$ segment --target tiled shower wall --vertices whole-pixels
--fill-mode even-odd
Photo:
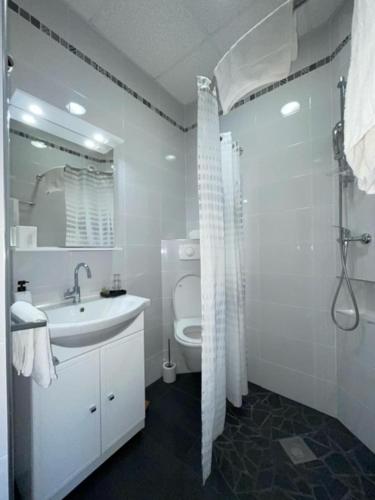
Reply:
[[[83,295],[97,293],[103,285],[110,285],[112,272],[121,272],[123,286],[131,293],[151,298],[151,307],[146,311],[145,334],[146,382],[150,383],[160,377],[162,361],[162,304],[160,247],[162,238],[185,238],[184,154],[183,107],[110,44],[103,39],[59,0],[24,0],[17,3],[9,2],[10,50],[15,60],[15,67],[10,80],[12,89],[19,88],[62,109],[70,101],[78,101],[88,109],[84,119],[122,138],[125,142],[114,153],[119,193],[117,229],[117,245],[122,249],[115,251],[44,252],[17,252],[14,256],[15,279],[28,279],[31,283],[31,289],[36,304],[61,300],[64,289],[72,285],[74,265],[82,261],[87,262],[92,269],[93,279],[88,281],[83,274],[81,282]],[[176,162],[167,162],[164,157],[168,154],[176,155]]]
[[[336,382],[335,331],[329,316],[329,309],[335,277],[334,233],[332,228],[334,209],[334,179],[331,174],[333,167],[331,140],[331,109],[330,64],[326,64],[240,107],[222,119],[222,130],[230,130],[245,150],[241,160],[246,221],[247,311],[248,368],[249,380],[332,415],[336,414]],[[299,58],[291,72],[331,54],[329,27],[325,26],[302,39]],[[300,102],[300,112],[284,118],[280,112],[283,105],[292,101]]]
[[[341,421],[368,446],[375,452],[375,437],[374,433],[375,417],[375,327],[363,318],[355,332],[343,332],[338,329],[336,334],[337,344],[338,414]],[[355,244],[351,245],[350,254],[350,276],[365,281],[353,281],[360,310],[375,313],[375,267],[374,262],[375,246],[374,239],[370,245]],[[375,196],[362,193],[355,185],[345,189],[345,225],[356,235],[367,231],[375,238]],[[339,55],[332,66],[332,88],[336,98],[334,102],[335,106],[334,119],[338,120],[338,93],[336,86],[340,75],[347,77],[350,58],[350,44]],[[332,25],[332,35],[336,40],[351,29],[352,0],[347,0]],[[344,293],[344,306],[353,307]]]

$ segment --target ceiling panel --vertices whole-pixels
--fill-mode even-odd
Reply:
[[[198,49],[184,59],[180,61],[172,68],[166,72],[160,77],[157,80],[169,93],[184,104],[187,104],[196,100],[196,75],[211,75],[216,64],[220,57],[220,53],[210,41],[206,41],[201,44]]]
[[[252,0],[251,7],[244,11],[240,16],[236,16],[232,21],[217,32],[212,35],[212,39],[220,51],[222,55],[242,36],[260,21],[268,14],[282,4],[285,0]]]
[[[211,34],[228,23],[246,9],[249,8],[250,3],[249,0],[183,0],[183,5],[192,15],[207,33]]]
[[[92,20],[93,25],[102,33],[117,47],[124,52],[139,66],[152,76],[158,76],[192,51],[202,42],[206,35],[188,12],[184,9],[182,0],[109,0]]]
[[[231,46],[253,26],[273,10],[282,4],[285,0],[63,0],[76,12],[93,26],[99,33],[163,86],[182,103],[188,103],[195,95],[195,77],[199,73],[211,76],[213,69],[219,60]],[[297,12],[298,28],[299,34],[303,35],[324,23],[344,0],[308,0]]]
[[[101,7],[107,0],[65,0],[66,3],[76,12],[87,21],[90,21],[93,16],[98,12]]]

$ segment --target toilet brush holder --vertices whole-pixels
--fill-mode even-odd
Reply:
[[[163,381],[166,383],[174,383],[176,380],[176,363],[167,361],[163,363]]]

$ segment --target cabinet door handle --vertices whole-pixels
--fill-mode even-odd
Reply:
[[[111,401],[113,401],[115,399],[115,395],[112,393],[111,392],[108,396],[108,400]]]
[[[89,409],[90,413],[95,413],[97,409],[98,408],[94,405],[90,406]]]

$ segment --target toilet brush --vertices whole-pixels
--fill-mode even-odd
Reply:
[[[168,339],[168,361],[164,362],[163,365],[163,381],[166,383],[171,383],[175,382],[176,378],[176,363],[172,362],[171,360],[171,356],[170,339]]]
[[[170,344],[170,339],[168,339],[168,365],[167,365],[169,369],[171,366],[171,359]]]

